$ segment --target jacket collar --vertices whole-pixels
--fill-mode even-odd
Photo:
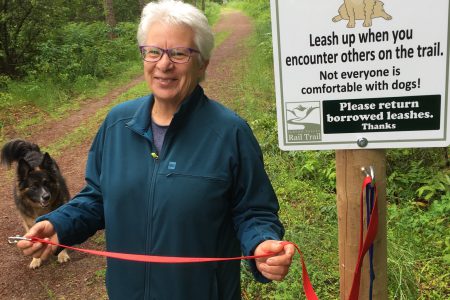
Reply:
[[[144,97],[144,99],[137,109],[131,120],[126,123],[127,127],[139,134],[144,136],[150,124],[150,111],[154,101],[154,97],[152,93],[150,96]]]
[[[171,125],[178,125],[180,121],[181,122],[187,121],[190,117],[192,112],[205,101],[204,92],[203,88],[199,85],[197,85],[193,92],[182,102],[178,110],[174,115]]]
[[[139,107],[130,121],[126,123],[129,128],[141,135],[146,135],[151,122],[150,113],[152,107],[154,102],[154,95],[152,94],[147,96]],[[190,112],[194,110],[199,105],[204,101],[204,93],[203,88],[199,85],[197,85],[193,92],[182,102],[178,110],[174,115],[171,125],[175,123],[177,124],[182,121],[188,119]]]

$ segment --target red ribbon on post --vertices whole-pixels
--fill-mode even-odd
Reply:
[[[159,256],[155,255],[132,254],[104,251],[86,249],[63,245],[48,240],[32,237],[29,239],[33,242],[37,242],[56,246],[88,254],[129,261],[153,263],[189,263],[212,262],[226,261],[261,258],[274,256],[274,253],[269,253],[261,255],[245,256],[224,258],[190,257]],[[310,281],[302,253],[299,247],[294,242],[284,241],[282,245],[292,244],[300,255],[300,259],[302,267],[303,286],[306,297],[309,300],[318,300]]]

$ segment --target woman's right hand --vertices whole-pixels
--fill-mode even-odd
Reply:
[[[57,246],[37,242],[33,242],[22,240],[17,243],[17,247],[22,250],[23,254],[27,256],[31,256],[34,258],[39,258],[45,260],[57,250]],[[59,243],[58,238],[53,225],[49,221],[45,220],[37,223],[32,227],[30,229],[24,236],[29,238],[34,237],[49,240],[55,243]]]

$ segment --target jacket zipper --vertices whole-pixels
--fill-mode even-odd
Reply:
[[[145,249],[146,253],[149,253],[152,244],[153,236],[152,237],[153,224],[152,219],[154,203],[154,198],[156,182],[157,173],[159,169],[159,156],[156,150],[153,140],[147,132],[138,131],[130,127],[127,127],[141,136],[148,141],[150,148],[150,156],[154,161],[154,167],[152,172],[150,167],[149,170],[149,178],[151,179],[150,184],[148,198],[148,210],[147,217],[148,223],[147,228]],[[145,269],[144,299],[150,299],[151,289],[150,283],[151,271],[151,264],[146,264]]]
[[[150,225],[147,230],[146,243],[146,253],[149,253],[152,243],[153,238],[152,234],[153,228],[153,223],[152,219],[153,211],[155,196],[155,191],[157,175],[160,165],[160,156],[157,151],[156,147],[153,140],[147,132],[139,132],[129,127],[133,131],[139,134],[149,142],[150,148],[150,155],[154,161],[154,168],[152,174],[149,174],[151,179],[150,187],[148,196],[149,206],[147,217],[148,222]],[[145,271],[145,278],[144,299],[150,299],[151,291],[150,281],[151,273],[151,264],[146,264]],[[161,150],[161,152],[164,152],[164,147],[167,142],[169,129],[168,129],[165,136]]]
[[[153,233],[153,210],[155,199],[155,194],[157,175],[161,163],[160,158],[164,156],[165,149],[167,142],[169,138],[169,127],[165,135],[160,154],[157,150],[153,138],[150,138],[147,133],[147,137],[150,142],[151,152],[150,154],[154,161],[155,165],[151,178],[151,184],[150,189],[149,202],[150,208],[147,216],[148,220],[151,225],[150,229],[147,233],[147,237],[146,252],[149,253],[152,244],[153,238],[152,231]],[[147,264],[146,271],[146,279],[145,299],[151,299],[151,288],[150,284],[151,270],[151,264]]]
[[[156,148],[152,140],[150,138],[150,146],[151,150],[150,157],[154,160],[154,164],[153,173],[149,174],[151,179],[148,199],[148,203],[149,207],[147,215],[148,224],[151,225],[147,227],[146,248],[146,253],[150,253],[150,250],[153,243],[153,217],[152,219],[153,214],[153,210],[155,198],[155,191],[157,175],[160,165],[159,156],[156,150]],[[150,282],[151,274],[151,264],[146,264],[146,268],[145,293],[144,299],[150,299],[151,291],[151,286]]]

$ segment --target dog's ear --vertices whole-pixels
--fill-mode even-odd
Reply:
[[[31,167],[26,160],[22,159],[20,159],[18,163],[18,167],[17,169],[18,173],[18,177],[20,181],[26,179],[29,173],[32,169]]]
[[[41,164],[40,163],[40,168],[44,169],[45,170],[51,171],[55,171],[55,165],[53,160],[47,152],[46,152],[43,157]]]

